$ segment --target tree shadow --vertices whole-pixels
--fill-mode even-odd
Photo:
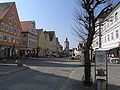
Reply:
[[[51,60],[45,59],[39,59],[41,60],[35,59],[31,59],[33,60],[22,60],[23,62],[24,63],[29,66],[34,66],[47,67],[75,67],[75,68],[79,67],[83,67],[83,65],[80,65],[80,61],[75,61],[71,60],[73,61],[69,60],[63,60],[55,59],[57,60],[53,59],[49,59]],[[75,62],[76,62],[78,63],[76,64],[71,64]]]
[[[87,87],[82,86],[82,82],[81,80],[77,80],[69,78],[70,77],[62,76],[57,74],[51,73],[47,73],[36,70],[30,69],[29,70],[21,71],[23,72],[18,72],[14,74],[11,74],[11,75],[0,78],[0,90],[86,90],[90,89],[88,90],[93,90],[91,86],[91,89]]]

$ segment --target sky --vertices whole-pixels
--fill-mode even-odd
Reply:
[[[73,12],[75,4],[75,0],[0,0],[0,2],[9,2],[14,1],[16,4],[20,20],[23,21],[28,21],[35,20],[36,24],[36,28],[39,29],[43,28],[41,29],[48,31],[54,31],[56,32],[56,36],[57,36],[61,44],[63,45],[66,38],[68,38],[68,39],[70,43],[70,48],[74,48],[77,47],[78,43],[78,41],[77,41],[75,36],[73,34],[74,32],[71,27],[72,26],[74,21],[73,22],[74,15],[73,17]]]

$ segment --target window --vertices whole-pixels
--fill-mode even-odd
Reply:
[[[114,24],[113,23],[113,19],[110,20],[110,25]]]
[[[13,28],[11,26],[10,28],[10,32],[12,33],[13,32]]]
[[[4,30],[5,26],[4,23],[1,23],[1,30]]]
[[[115,21],[119,20],[118,19],[118,12],[116,12],[115,15]]]
[[[108,36],[108,42],[110,39],[108,34]]]
[[[106,35],[105,37],[105,43],[106,41]]]
[[[8,20],[9,24],[12,24],[12,19],[10,17]]]
[[[4,41],[7,41],[7,36],[4,35],[3,37]]]
[[[11,38],[11,42],[13,42],[14,38],[12,36]]]
[[[13,11],[11,15],[12,17],[13,19],[15,17],[15,13]]]
[[[26,41],[23,41],[23,45],[26,45]]]
[[[13,42],[15,43],[15,38],[13,38]]]
[[[18,34],[20,34],[21,33],[19,29],[18,30]]]
[[[24,34],[24,37],[26,37],[26,34]]]
[[[14,32],[12,33],[16,34],[16,29],[14,27]]]
[[[6,23],[5,30],[8,31],[9,29],[9,27]]]
[[[104,27],[105,30],[106,28],[106,24],[105,22],[103,27]]]
[[[96,43],[96,46],[98,46],[98,40]]]
[[[19,39],[16,39],[16,43],[19,43]]]
[[[15,20],[14,22],[14,26],[17,26],[17,22]]]
[[[9,36],[9,42],[11,42],[11,36]]]
[[[114,39],[113,36],[113,31],[111,34],[111,39],[113,40]]]
[[[0,33],[0,41],[3,41],[3,35],[4,34]]]
[[[118,30],[116,30],[116,38],[120,37],[119,36]]]

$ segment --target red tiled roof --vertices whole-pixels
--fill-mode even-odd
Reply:
[[[31,23],[32,25],[33,21],[21,21],[22,30],[24,30],[21,32],[28,32],[28,31],[31,27]]]
[[[10,9],[11,7],[14,3],[15,2],[6,2],[4,3],[0,3],[0,19],[4,19],[3,18],[7,13]]]

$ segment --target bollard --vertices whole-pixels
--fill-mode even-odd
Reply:
[[[106,80],[104,79],[97,79],[96,84],[96,90],[106,90]]]
[[[23,64],[20,60],[16,60],[15,62],[17,65],[18,66],[23,66]]]

